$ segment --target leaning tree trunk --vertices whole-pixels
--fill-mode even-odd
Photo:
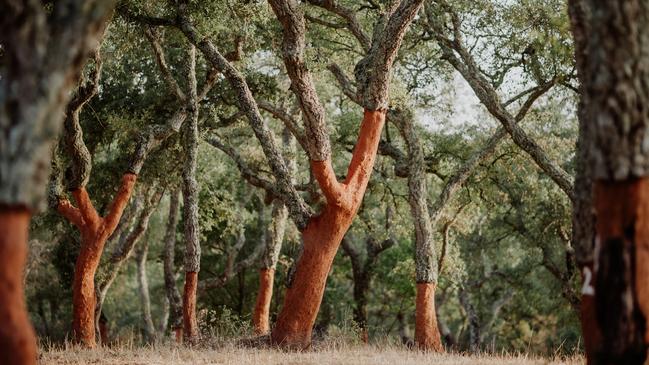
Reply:
[[[144,325],[145,341],[150,344],[156,342],[156,329],[152,319],[151,308],[151,303],[146,268],[146,264],[148,253],[148,242],[145,240],[136,251],[137,275],[142,314],[142,318]]]
[[[196,312],[196,301],[198,281],[198,273],[200,269],[200,256],[198,210],[198,188],[196,179],[198,140],[198,106],[196,88],[195,61],[195,49],[192,45],[189,52],[188,73],[189,83],[188,120],[185,124],[183,143],[185,158],[185,163],[182,174],[183,184],[183,213],[185,233],[185,281],[183,297],[183,332],[184,340],[189,344],[197,343],[199,334]]]
[[[310,219],[306,227],[302,232],[303,251],[297,262],[292,282],[286,291],[283,308],[278,317],[277,323],[272,333],[272,342],[302,348],[310,344],[312,330],[324,292],[327,277],[338,248],[360,205],[373,167],[381,132],[385,121],[385,112],[365,110],[357,142],[345,182],[338,184],[330,161],[311,161],[312,169],[327,199],[327,203],[319,215]]]
[[[646,2],[635,0],[612,2],[571,2],[571,20],[577,46],[586,50],[583,54],[578,50],[577,58],[582,84],[582,108],[580,117],[588,126],[587,140],[582,142],[591,163],[589,170],[594,182],[594,209],[596,216],[596,235],[592,276],[587,275],[584,268],[584,293],[594,294],[594,317],[601,334],[601,342],[591,342],[588,357],[593,364],[642,364],[646,361],[649,338],[647,319],[649,315],[649,173],[649,151],[647,147],[649,115],[649,94],[647,84],[649,75],[649,13]],[[575,6],[581,6],[583,18],[576,17]],[[582,317],[582,321],[591,319]]]
[[[182,310],[182,299],[176,285],[175,271],[174,268],[175,254],[176,232],[178,221],[179,197],[178,191],[173,191],[170,196],[170,202],[168,219],[164,239],[164,251],[163,255],[165,291],[170,307],[170,317],[171,329],[175,335],[176,340],[179,344],[182,340],[183,319]]]

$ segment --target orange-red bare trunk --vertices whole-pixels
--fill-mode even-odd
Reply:
[[[270,330],[269,316],[270,312],[270,308],[273,291],[275,269],[271,268],[260,269],[260,280],[257,298],[253,316],[253,324],[255,335],[262,335],[267,334]]]
[[[129,200],[136,181],[136,175],[128,173],[122,177],[122,184],[111,205],[108,214],[103,218],[98,215],[85,188],[81,188],[72,192],[78,207],[73,206],[66,200],[59,202],[58,211],[72,223],[77,226],[81,233],[81,245],[79,255],[76,261],[73,286],[73,331],[76,341],[87,347],[92,348],[96,346],[95,325],[95,316],[96,298],[94,278],[107,239],[114,231]]]
[[[183,323],[184,327],[182,331],[184,339],[187,344],[195,344],[199,338],[199,334],[196,313],[196,301],[198,278],[198,272],[186,272],[183,299]]]
[[[441,342],[441,338],[437,323],[435,303],[435,294],[436,284],[430,283],[418,283],[416,297],[416,314],[415,341],[418,347],[423,350],[439,352],[445,351]]]
[[[649,327],[646,322],[649,317],[649,178],[639,178],[622,181],[596,181],[595,186],[596,231],[597,235],[595,271],[592,278],[592,288],[594,295],[594,313],[598,323],[592,334],[601,334],[601,338],[590,339],[591,345],[590,358],[595,360],[591,363],[643,364],[647,356],[647,345],[649,341]],[[588,311],[590,302],[582,303]]]
[[[385,111],[365,111],[356,146],[348,170],[346,179],[342,184],[337,181],[330,161],[311,161],[311,167],[323,193],[327,199],[327,203],[319,215],[311,219],[302,233],[303,249],[302,255],[296,265],[293,282],[286,292],[283,307],[271,335],[271,342],[285,347],[296,348],[305,348],[310,346],[313,326],[321,303],[328,274],[343,237],[347,231],[361,203],[374,163],[381,133],[385,119]]]
[[[582,332],[582,336],[584,340],[584,346],[587,363],[589,365],[595,364],[595,354],[597,350],[602,344],[601,333],[597,323],[596,311],[595,306],[594,287],[593,266],[591,264],[583,267],[581,272],[582,274],[582,292],[580,310],[580,316]]]
[[[37,364],[37,350],[36,339],[28,315],[24,298],[23,277],[24,267],[27,255],[28,228],[31,215],[26,209],[6,207],[1,207],[0,212],[0,349],[0,362],[11,364]]]

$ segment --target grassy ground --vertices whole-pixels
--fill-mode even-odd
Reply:
[[[414,351],[395,346],[344,346],[330,345],[306,352],[285,352],[269,349],[242,348],[230,345],[213,349],[190,349],[173,345],[159,345],[161,346],[141,348],[126,346],[93,350],[83,350],[71,347],[65,348],[52,348],[42,351],[41,364],[109,364],[113,365],[132,364],[142,365],[165,364],[193,364],[246,365],[250,364],[323,365],[353,364],[392,365],[428,364],[435,365],[534,365],[556,364],[575,365],[584,363],[582,358],[560,359],[551,360],[521,355],[507,355],[495,356],[491,355],[471,356],[456,354],[431,354]]]

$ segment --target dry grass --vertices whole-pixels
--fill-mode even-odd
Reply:
[[[491,355],[469,356],[454,354],[434,354],[412,351],[392,345],[352,346],[339,346],[334,344],[322,346],[315,350],[306,352],[286,352],[270,349],[244,348],[232,345],[227,345],[213,349],[192,349],[170,345],[140,348],[126,345],[119,348],[107,348],[95,350],[82,350],[74,347],[52,348],[43,351],[41,358],[42,364],[109,364],[113,365],[132,364],[144,365],[163,364],[199,364],[246,365],[250,364],[323,365],[345,364],[400,365],[420,364],[441,365],[530,365],[560,364],[571,365],[583,364],[583,358],[559,359],[552,360],[522,355],[509,355],[495,356]]]

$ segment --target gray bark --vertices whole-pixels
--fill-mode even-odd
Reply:
[[[389,96],[389,88],[393,62],[395,60],[403,38],[408,27],[423,4],[423,0],[402,0],[392,12],[387,12],[378,25],[374,27],[371,48],[364,58],[357,63],[354,71],[357,84],[357,94],[364,108],[368,110],[380,110],[388,108]]]
[[[199,49],[212,66],[221,71],[230,84],[238,99],[240,109],[246,114],[249,124],[260,143],[263,151],[268,161],[276,181],[279,196],[288,207],[291,217],[299,229],[303,229],[313,213],[304,200],[299,194],[291,182],[291,177],[280,150],[276,144],[273,134],[266,122],[261,116],[258,107],[244,78],[241,74],[219,51],[209,39],[201,37],[190,21],[186,12],[186,3],[180,3],[178,11],[179,27],[189,41]]]
[[[329,139],[329,133],[325,119],[325,112],[316,92],[315,85],[311,74],[308,70],[304,60],[304,52],[306,45],[305,33],[306,27],[303,13],[298,2],[294,0],[269,0],[274,12],[283,26],[282,49],[282,54],[288,75],[291,81],[291,89],[299,101],[303,116],[309,158],[314,161],[324,161],[331,158],[331,147]]]
[[[345,21],[345,25],[357,40],[365,52],[369,51],[371,44],[370,40],[355,15],[355,10],[345,7],[335,0],[308,0],[308,3],[320,7],[329,11],[344,19]]]
[[[165,289],[170,309],[170,321],[172,329],[182,328],[182,298],[176,285],[176,281],[174,265],[175,257],[176,230],[178,223],[179,199],[179,191],[173,191],[170,195],[170,204],[165,236],[164,237],[164,249],[163,256]]]
[[[91,155],[87,148],[83,139],[83,132],[80,125],[80,114],[83,106],[93,98],[98,92],[101,73],[102,63],[99,49],[97,49],[93,57],[95,65],[88,82],[84,82],[84,85],[79,86],[75,94],[66,107],[66,116],[63,124],[64,128],[63,139],[64,139],[67,152],[71,160],[71,164],[66,178],[68,191],[72,191],[86,186],[89,180],[92,166]]]
[[[589,161],[591,139],[589,126],[590,121],[587,115],[587,95],[584,89],[584,83],[586,79],[586,64],[588,57],[588,51],[586,46],[588,29],[587,16],[584,0],[570,0],[568,8],[572,26],[572,31],[575,44],[575,55],[580,83],[579,90],[581,97],[578,107],[579,130],[576,151],[576,166],[574,187],[575,195],[572,214],[572,244],[575,250],[575,257],[578,265],[582,266],[593,263],[593,258],[595,239],[595,220],[592,193],[593,181],[591,167]]]
[[[137,266],[137,277],[142,315],[142,319],[144,323],[144,327],[145,341],[148,343],[155,343],[156,339],[156,330],[151,313],[151,303],[146,268],[146,264],[148,253],[148,242],[145,240],[136,251],[135,257]]]
[[[185,260],[184,264],[186,272],[200,272],[200,260],[201,250],[199,241],[198,188],[196,178],[198,143],[198,118],[199,114],[196,85],[195,62],[196,52],[194,46],[191,45],[188,60],[188,73],[189,95],[187,107],[188,113],[188,121],[185,125],[183,140],[183,148],[185,159],[182,175],[183,185],[183,211],[185,239]]]
[[[46,188],[49,172],[52,147],[62,125],[63,112],[71,91],[78,79],[85,60],[99,44],[115,1],[92,1],[68,0],[55,2],[47,7],[37,1],[5,1],[0,16],[0,42],[3,46],[4,66],[0,71],[0,200],[5,205],[22,206],[37,212],[44,207]]]
[[[401,112],[401,117],[397,125],[401,134],[407,145],[409,170],[408,179],[408,199],[415,229],[415,251],[416,283],[437,283],[438,268],[437,255],[435,251],[434,233],[427,202],[428,197],[426,177],[424,169],[425,164],[423,150],[414,123],[412,113]]]
[[[288,216],[288,210],[282,201],[275,199],[272,204],[271,220],[266,233],[266,247],[262,257],[262,268],[269,269],[275,269],[276,267],[284,238]],[[292,175],[295,176],[297,172],[296,145],[295,139],[287,127],[283,132],[283,140],[285,151],[285,158]]]
[[[648,6],[645,1],[635,0],[631,1],[607,2],[599,3],[592,1],[587,2],[590,8],[589,31],[587,45],[588,62],[584,65],[584,92],[587,103],[586,119],[591,120],[593,145],[591,157],[593,179],[622,180],[649,175],[649,130],[647,126],[647,117],[649,113],[649,86],[646,81],[649,77],[649,25]]]

